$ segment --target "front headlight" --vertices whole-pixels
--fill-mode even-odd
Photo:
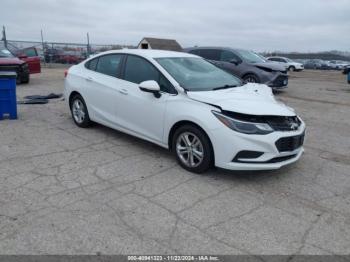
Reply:
[[[257,134],[261,135],[268,134],[274,131],[271,127],[271,126],[266,123],[260,123],[248,122],[235,119],[232,118],[224,115],[216,111],[212,111],[213,114],[225,125],[231,129],[238,132],[248,134]]]

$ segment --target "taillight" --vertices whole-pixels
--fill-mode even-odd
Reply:
[[[66,78],[68,74],[68,70],[67,68],[64,72],[64,77]]]

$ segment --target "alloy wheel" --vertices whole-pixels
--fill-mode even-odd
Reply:
[[[85,118],[85,108],[83,103],[80,99],[76,99],[73,103],[72,108],[73,116],[76,122],[80,124],[82,124],[84,122]]]
[[[195,167],[199,166],[202,162],[204,158],[204,150],[203,145],[200,139],[194,134],[190,132],[183,132],[178,138],[176,142],[176,152],[181,162],[187,166],[192,168]]]
[[[248,83],[256,83],[256,79],[252,76],[249,76],[245,78],[245,81]]]

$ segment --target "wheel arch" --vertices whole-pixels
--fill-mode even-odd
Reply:
[[[212,142],[209,135],[208,134],[200,125],[192,121],[188,120],[181,120],[173,124],[168,134],[168,147],[171,152],[172,148],[172,143],[173,137],[177,129],[185,125],[192,125],[196,127],[202,131],[207,137],[209,141],[213,154],[214,160],[215,158],[215,156]]]
[[[83,96],[77,91],[72,91],[69,96],[69,106],[71,109],[72,100],[75,95],[78,95]]]
[[[242,75],[242,79],[243,79],[247,76],[250,75],[254,75],[252,76],[256,77],[259,82],[257,83],[261,83],[261,79],[258,75],[257,73],[250,71],[248,72],[247,72]]]

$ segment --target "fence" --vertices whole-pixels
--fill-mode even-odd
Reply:
[[[85,59],[90,55],[109,50],[119,49],[126,48],[135,48],[135,46],[129,45],[107,44],[90,44],[76,43],[54,42],[27,41],[21,40],[7,40],[7,47],[11,52],[16,53],[21,49],[27,49],[35,46],[37,53],[43,63],[65,63],[74,64],[79,62]]]

